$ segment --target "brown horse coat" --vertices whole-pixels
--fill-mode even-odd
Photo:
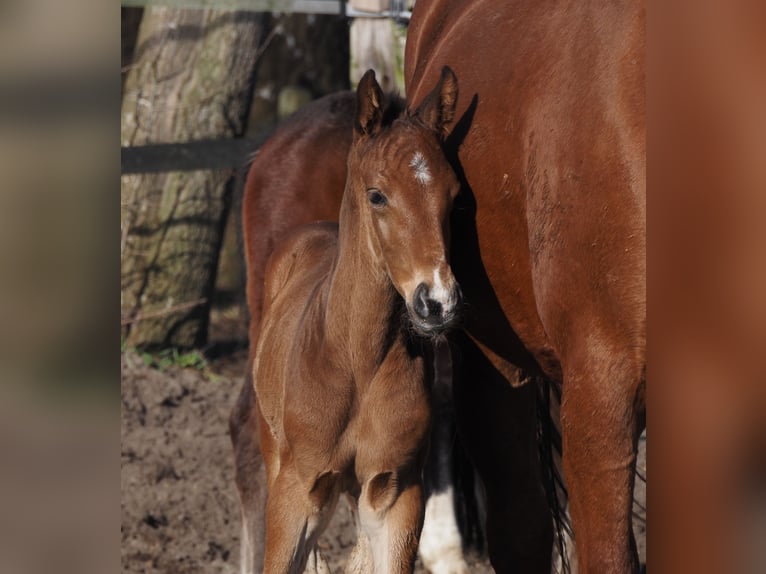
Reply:
[[[409,101],[419,102],[443,65],[450,65],[461,79],[461,98],[457,107],[458,124],[448,149],[463,183],[463,197],[455,209],[453,266],[471,311],[466,318],[465,372],[519,381],[517,367],[563,384],[562,423],[564,462],[581,573],[623,572],[637,568],[630,523],[635,443],[643,418],[646,343],[645,208],[644,11],[643,2],[591,3],[543,3],[529,0],[493,1],[435,0],[416,4],[408,36],[405,73]],[[472,403],[463,410],[464,433],[473,435],[475,456],[486,480],[492,482],[494,458],[524,451],[523,443],[510,437],[506,454],[493,452],[476,437],[500,430],[486,419],[502,416],[491,393],[507,393],[476,379],[462,395]],[[545,561],[529,559],[530,544],[515,546],[500,520],[490,526],[490,554],[498,572],[518,567],[546,571]],[[515,508],[501,499],[506,495],[489,485],[489,507]],[[532,436],[520,422],[509,434]],[[524,482],[509,468],[507,481]],[[519,395],[507,404],[525,400]]]
[[[231,413],[229,425],[234,452],[236,481],[241,503],[242,520],[241,551],[241,572],[252,573],[262,570],[264,547],[264,519],[266,496],[266,481],[258,439],[258,418],[252,381],[252,360],[255,354],[262,315],[264,277],[267,261],[276,246],[293,227],[319,220],[336,220],[346,176],[346,160],[351,143],[355,103],[355,94],[349,91],[331,95],[310,103],[287,119],[258,151],[248,173],[243,201],[242,216],[245,257],[247,265],[247,299],[249,314],[249,351],[247,372],[243,386]],[[314,153],[318,146],[323,146],[321,154]],[[330,140],[333,145],[322,145]]]
[[[250,313],[249,338],[253,350],[257,341],[263,301],[262,290],[267,259],[275,247],[293,227],[321,220],[336,221],[346,177],[346,158],[351,144],[355,96],[352,90],[330,95],[310,103],[288,118],[258,151],[248,175],[243,203],[243,232],[248,266],[248,304]],[[268,166],[259,160],[260,156],[268,159]],[[260,190],[280,190],[269,194]],[[322,146],[322,153],[316,153],[317,146]]]
[[[423,513],[422,468],[430,421],[428,344],[412,331],[428,335],[441,332],[453,322],[461,297],[449,267],[447,248],[450,207],[459,185],[441,150],[440,137],[452,117],[457,88],[454,76],[446,70],[435,89],[416,112],[399,118],[385,117],[382,95],[371,71],[361,80],[357,95],[357,113],[339,224],[318,224],[298,229],[285,240],[273,253],[266,271],[263,316],[253,368],[253,378],[260,414],[259,436],[268,478],[265,572],[301,572],[309,559],[316,560],[314,544],[330,516],[341,490],[358,497],[362,544],[368,543],[375,572],[406,572],[412,570]]]
[[[352,142],[356,94],[348,91],[333,94],[310,103],[283,122],[255,156],[248,175],[243,204],[243,226],[248,277],[247,294],[250,313],[250,345],[248,373],[230,419],[230,430],[235,458],[236,480],[241,502],[242,524],[240,561],[243,573],[254,573],[263,569],[266,479],[257,436],[257,412],[251,374],[261,322],[265,271],[268,257],[289,232],[300,225],[319,220],[336,220],[345,184],[347,156]],[[447,346],[438,355],[431,406],[434,411],[429,453],[424,472],[427,501],[424,525],[418,552],[425,567],[436,572],[466,572],[456,506],[462,503],[471,505],[473,501],[458,501],[462,495],[474,493],[472,485],[461,481],[462,491],[454,488],[455,472],[453,455],[462,448],[454,435],[454,410],[452,406],[452,379]],[[471,522],[475,510],[471,507],[460,510],[470,517],[462,527],[477,528]],[[402,104],[394,95],[384,98],[384,103],[394,108]],[[469,540],[478,541],[475,530],[467,530]],[[385,110],[383,115],[399,113]]]

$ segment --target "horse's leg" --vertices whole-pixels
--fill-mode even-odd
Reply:
[[[455,400],[458,428],[462,440],[483,481],[487,497],[487,540],[491,563],[497,573],[520,572],[546,574],[550,573],[553,536],[552,519],[542,484],[537,443],[536,390],[532,383],[513,388],[507,378],[496,369],[474,343],[462,335],[459,341],[460,359],[455,361]]]
[[[631,519],[638,424],[636,409],[638,388],[642,377],[640,368],[634,368],[630,360],[617,360],[613,358],[583,357],[565,366],[561,409],[564,471],[569,491],[570,509],[576,541],[580,574],[598,574],[638,572],[639,566]]]
[[[242,574],[254,574],[262,572],[265,543],[266,478],[263,460],[258,441],[258,415],[249,367],[242,390],[230,415],[229,428],[234,452],[235,468],[235,479],[240,499],[242,524],[240,550],[240,570]]]
[[[372,569],[362,560],[359,565],[365,565],[364,574],[408,574],[412,573],[416,556],[419,536],[423,521],[424,505],[422,486],[415,477],[398,477],[392,472],[383,472],[375,475],[363,484],[358,505],[362,539],[360,545],[369,545],[367,552],[372,559]]]
[[[312,485],[307,488],[290,465],[283,465],[278,471],[275,478],[270,484],[268,499],[266,507],[266,547],[264,563],[264,574],[302,574],[306,572],[320,574],[326,574],[330,572],[316,547],[317,540],[329,522],[338,500],[340,489],[340,484],[335,474],[330,472],[319,475]]]
[[[432,492],[429,496],[426,503],[424,526],[420,539],[419,554],[424,566],[433,574],[466,574],[470,571],[463,555],[462,540],[456,520],[454,494],[453,486],[451,485],[440,492]]]
[[[429,453],[424,472],[427,495],[424,523],[419,546],[419,555],[425,567],[433,574],[467,574],[469,570],[464,558],[462,541],[456,518],[452,452],[454,437],[455,416],[452,395],[452,370],[450,350],[448,344],[438,344],[435,349],[434,386],[432,394],[433,420]]]

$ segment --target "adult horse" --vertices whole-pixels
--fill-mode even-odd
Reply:
[[[330,95],[309,104],[286,120],[259,150],[248,174],[243,205],[243,230],[248,275],[247,296],[249,310],[250,370],[260,332],[266,262],[276,246],[293,228],[319,220],[336,221],[346,179],[346,159],[352,140],[355,105],[355,93],[348,91]],[[455,513],[455,496],[467,523],[462,525],[470,543],[475,533],[473,500],[461,498],[460,488],[473,495],[472,470],[467,477],[467,485],[454,485],[453,455],[461,456],[453,434],[454,420],[451,404],[451,374],[441,359],[437,365],[433,393],[434,425],[425,476],[427,493],[426,518],[419,552],[424,564],[435,574],[458,574],[467,570]],[[231,416],[230,429],[235,455],[236,480],[242,507],[241,565],[244,573],[259,572],[263,559],[263,514],[265,506],[265,480],[257,438],[257,412],[251,378],[248,374]],[[388,97],[385,102],[396,102],[396,98]],[[445,348],[437,350],[443,356]]]
[[[545,572],[550,566],[550,520],[546,518],[536,477],[515,470],[531,450],[534,392],[526,392],[518,369],[562,386],[561,416],[564,469],[581,574],[636,571],[638,565],[630,518],[637,437],[645,423],[645,193],[644,8],[642,1],[609,3],[574,2],[423,0],[416,4],[408,32],[404,77],[409,100],[415,104],[422,100],[445,64],[453,68],[461,81],[458,121],[448,150],[463,183],[462,204],[456,203],[453,221],[453,268],[470,307],[460,345],[463,376],[457,391],[460,431],[487,485],[490,557],[497,571]],[[508,515],[528,519],[527,535],[510,537]]]

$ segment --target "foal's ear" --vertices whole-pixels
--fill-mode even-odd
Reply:
[[[436,86],[425,98],[415,113],[425,125],[436,132],[442,138],[447,137],[446,128],[454,118],[458,94],[458,85],[456,76],[450,67],[444,66],[442,70],[440,79]]]
[[[380,87],[376,80],[374,70],[370,69],[364,74],[359,83],[357,88],[356,99],[357,104],[354,125],[356,135],[363,136],[371,136],[376,134],[381,128],[383,115],[383,95]]]

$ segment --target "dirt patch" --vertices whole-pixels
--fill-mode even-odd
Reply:
[[[198,572],[237,573],[239,515],[237,495],[234,485],[231,450],[226,427],[228,411],[237,390],[236,382],[226,378],[209,378],[197,370],[173,368],[163,372],[146,367],[139,356],[127,352],[122,359],[122,498],[122,572],[164,572],[169,574]]]
[[[216,370],[231,376],[212,375],[191,369],[171,368],[163,372],[145,366],[139,355],[124,353],[122,363],[122,573],[145,573],[188,574],[201,572],[234,574],[239,571],[239,508],[233,473],[232,458],[227,426],[228,412],[239,390],[240,380],[236,376],[244,367],[245,353],[240,351],[239,356],[217,363]],[[356,539],[354,517],[347,504],[341,503],[319,545],[333,571],[340,571]],[[491,572],[487,561],[473,555],[470,559],[474,572]]]
[[[227,427],[228,413],[239,390],[247,352],[241,349],[214,363],[211,371],[171,368],[163,372],[145,366],[139,355],[125,352],[122,357],[122,450],[121,504],[122,512],[122,570],[124,574],[161,572],[166,574],[219,573],[233,574],[239,571],[239,504],[233,476],[232,456]],[[333,571],[339,571],[355,541],[354,517],[347,504],[341,504],[328,529],[320,540],[320,546]],[[471,554],[468,559],[471,572],[482,574],[492,572],[487,560]],[[645,521],[637,516],[635,523],[640,553],[645,560]],[[645,485],[637,480],[637,515],[645,514],[640,508],[645,504]],[[638,464],[645,474],[645,448]],[[426,572],[418,563],[417,573]]]

